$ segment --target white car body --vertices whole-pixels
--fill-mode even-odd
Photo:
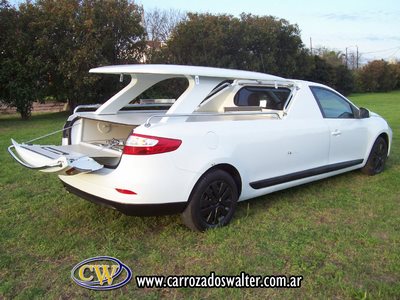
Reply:
[[[221,169],[231,175],[237,186],[238,202],[280,190],[364,167],[375,141],[381,136],[387,142],[387,156],[390,149],[392,132],[386,121],[372,112],[369,117],[361,118],[359,109],[347,99],[330,88],[320,84],[297,80],[292,80],[261,73],[203,67],[164,65],[125,65],[95,68],[90,73],[114,74],[131,76],[132,80],[126,87],[94,111],[84,112],[77,111],[69,117],[61,146],[43,146],[14,143],[10,150],[14,157],[27,167],[56,172],[67,189],[84,198],[105,204],[128,214],[138,215],[182,212],[187,205],[196,184],[211,169]],[[189,83],[187,90],[167,109],[161,112],[153,110],[127,111],[121,110],[144,91],[158,82],[174,77],[186,77]],[[132,142],[134,151],[142,146],[136,143],[156,143],[152,139],[128,138],[132,129],[134,134],[181,141],[175,150],[156,154],[141,155],[124,153],[123,147]],[[335,95],[344,100],[354,113],[353,117],[324,117],[321,103]],[[251,94],[269,95],[276,98],[278,108],[270,108],[267,100],[259,99],[256,105],[237,106],[249,93],[248,99],[242,102],[249,105]],[[336,108],[327,107],[325,113],[335,113]],[[280,104],[278,91],[287,98]],[[102,161],[96,160],[96,153],[101,153]],[[103,141],[96,143],[91,142],[90,137]],[[228,80],[220,89],[214,90],[218,85]],[[104,166],[108,160],[113,162],[111,167]],[[116,140],[119,145],[111,145],[110,140]],[[14,147],[18,155],[12,153]]]

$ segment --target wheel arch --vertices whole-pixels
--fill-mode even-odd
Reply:
[[[208,169],[200,176],[196,182],[196,183],[206,174],[215,170],[219,169],[224,171],[228,173],[233,179],[237,187],[238,191],[239,198],[242,190],[242,178],[238,170],[232,165],[228,163],[219,163],[215,165],[214,165]]]
[[[380,137],[382,137],[385,141],[388,148],[389,150],[390,146],[390,143],[388,134],[385,132],[380,133],[378,136],[377,136],[375,140],[379,138]]]
[[[391,139],[387,132],[380,132],[373,141],[372,145],[369,151],[369,153],[362,168],[361,167],[361,172],[367,175],[372,176],[380,173],[384,170],[384,166],[387,158],[389,155],[389,147]],[[383,142],[386,143],[386,157],[382,152],[382,156],[379,151],[374,151],[374,147],[377,145],[383,144]]]
[[[387,143],[388,151],[388,155],[389,157],[390,149],[390,143],[391,141],[389,133],[385,131],[380,131],[380,132],[369,135],[371,136],[370,142],[366,150],[364,161],[365,164],[372,150],[374,144],[376,140],[380,137],[382,137],[385,141]]]
[[[225,163],[221,163],[210,168],[207,172],[211,170],[218,169],[220,169],[226,172],[230,175],[232,176],[233,180],[234,180],[238,190],[238,194],[239,198],[242,190],[242,179],[240,174],[238,170],[233,166],[229,164]]]

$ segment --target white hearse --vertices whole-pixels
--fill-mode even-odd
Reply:
[[[317,83],[295,80],[254,72],[204,67],[169,65],[123,65],[92,68],[91,73],[113,74],[131,77],[130,83],[102,105],[78,108],[68,119],[63,130],[62,146],[12,142],[8,152],[22,165],[45,172],[56,172],[68,191],[88,200],[106,205],[130,215],[150,215],[180,213],[185,224],[196,231],[225,225],[231,220],[238,202],[301,184],[358,169],[369,175],[380,173],[390,152],[392,132],[386,121],[378,115],[363,108],[359,108],[333,89]],[[140,95],[155,84],[171,78],[186,78],[189,86],[176,101],[156,103],[140,102]]]

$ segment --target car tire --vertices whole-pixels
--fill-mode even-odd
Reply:
[[[388,148],[387,144],[384,138],[380,137],[378,137],[374,143],[373,147],[372,148],[367,161],[365,165],[361,170],[363,173],[370,176],[378,174],[382,172],[387,158]]]
[[[189,198],[189,202],[186,208],[182,214],[182,219],[184,224],[191,229],[197,231],[203,231],[210,229],[227,225],[233,217],[237,205],[238,195],[238,189],[232,177],[225,171],[217,169],[208,172],[201,177],[196,184]]]

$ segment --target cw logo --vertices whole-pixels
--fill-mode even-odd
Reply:
[[[109,271],[110,265],[84,265],[79,268],[79,272],[78,273],[81,280],[86,281],[93,281],[93,274],[88,277],[85,276],[85,270],[87,269],[93,272],[93,269],[99,281],[100,285],[103,285],[103,282],[106,277],[109,285],[111,285],[113,281],[113,277],[118,269],[118,265],[111,265],[111,275]]]
[[[74,267],[71,272],[71,278],[79,285],[88,289],[101,290],[108,290],[118,288],[128,283],[132,277],[132,273],[129,267],[128,267],[119,260],[115,258],[106,256],[100,256],[87,259],[81,262]]]

